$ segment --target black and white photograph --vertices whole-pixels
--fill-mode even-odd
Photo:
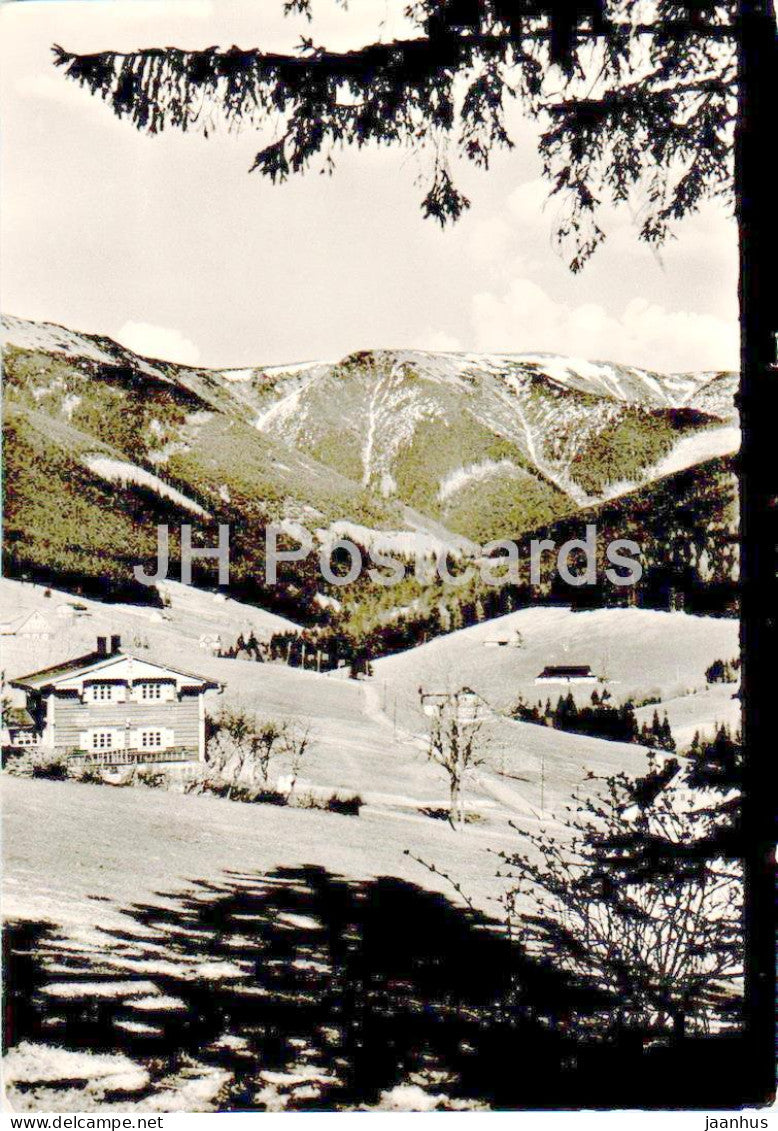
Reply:
[[[778,535],[774,425],[778,417],[778,234],[774,182],[778,33],[770,0],[9,0],[0,5],[0,285],[3,409],[0,659],[2,711],[3,1107],[9,1115],[131,1116],[139,1129],[192,1113],[463,1113],[694,1112],[698,1128],[767,1127],[775,1092],[774,790]]]

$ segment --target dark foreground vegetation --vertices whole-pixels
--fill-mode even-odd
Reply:
[[[120,1091],[105,1100],[143,1102],[166,1085],[214,1067],[227,1073],[215,1106],[222,1111],[348,1109],[373,1106],[399,1085],[415,1085],[439,1109],[590,1106],[723,1106],[743,1098],[737,1083],[747,1048],[739,1035],[709,1035],[659,1043],[637,1030],[602,1040],[574,1038],[568,1027],[573,1010],[594,1009],[599,999],[550,966],[534,962],[482,918],[412,884],[386,877],[370,882],[352,882],[311,865],[263,876],[236,871],[216,881],[202,881],[187,893],[167,893],[164,904],[124,908],[128,926],[105,931],[100,950],[74,944],[50,923],[13,922],[6,933],[7,1011],[6,1049],[25,1043],[91,1053],[120,1052],[147,1071],[147,1082],[128,1096]],[[138,962],[147,963],[155,995],[131,991]],[[78,1081],[49,1080],[48,1091],[73,1103]],[[12,1093],[35,1110],[35,1086],[11,1083]]]

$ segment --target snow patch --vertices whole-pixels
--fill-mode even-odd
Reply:
[[[315,533],[323,547],[328,547],[340,539],[347,539],[371,551],[414,557],[418,556],[429,557],[445,553],[459,555],[461,551],[450,543],[427,532],[411,530],[378,530],[345,520],[334,521],[327,529],[317,529]]]
[[[149,461],[159,465],[165,463],[174,455],[180,453],[184,453],[190,450],[190,445],[179,441],[172,441],[155,451],[150,451],[146,454]]]
[[[640,480],[636,482],[624,480],[611,484],[602,496],[607,499],[613,499],[634,490],[642,483],[652,482],[675,473],[682,471],[708,460],[733,454],[738,451],[741,441],[741,432],[737,426],[727,426],[698,432],[683,438],[659,461],[642,472]]]
[[[87,359],[103,363],[116,364],[116,357],[101,348],[87,336],[79,334],[54,324],[29,322],[9,316],[2,316],[3,343],[21,349],[63,354],[67,356]]]
[[[227,381],[233,383],[249,382],[253,378],[255,370],[250,368],[242,369],[224,370],[218,371],[218,376]]]
[[[495,475],[507,472],[513,474],[521,474],[521,470],[512,460],[505,458],[498,461],[488,459],[460,467],[448,473],[441,481],[437,495],[438,501],[442,502],[472,483],[482,482]]]
[[[208,511],[176,489],[167,484],[156,475],[130,462],[95,454],[88,454],[83,457],[84,462],[91,471],[112,482],[133,483],[151,488],[158,494],[203,517],[211,518]]]
[[[297,389],[282,399],[273,404],[267,409],[259,414],[255,420],[255,428],[260,431],[266,431],[270,425],[279,425],[285,423],[287,419],[297,414],[300,406],[300,395],[303,389]]]
[[[66,418],[70,421],[75,410],[81,402],[82,398],[76,394],[72,393],[67,395],[63,398],[62,405],[62,411]]]
[[[321,366],[326,366],[336,363],[331,361],[308,361],[284,365],[280,365],[269,367],[264,367],[260,370],[263,375],[272,377],[288,375],[289,376],[300,375]]]

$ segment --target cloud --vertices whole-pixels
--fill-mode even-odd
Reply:
[[[549,195],[549,182],[537,177],[513,187],[498,210],[474,224],[466,248],[473,275],[478,277],[471,300],[472,334],[456,329],[477,350],[518,352],[539,350],[640,365],[665,371],[735,368],[740,364],[736,305],[737,241],[731,215],[718,204],[708,203],[678,226],[677,238],[671,238],[663,248],[650,250],[638,240],[642,203],[638,192],[628,206],[603,205],[596,218],[609,236],[580,277],[568,274],[566,258],[555,245],[554,235],[565,212],[565,201]]]
[[[506,249],[511,246],[514,234],[510,225],[501,216],[493,216],[475,222],[470,233],[467,245],[467,251],[473,262],[479,265],[497,264],[505,262],[506,257]]]
[[[116,339],[124,346],[143,356],[188,365],[197,365],[200,355],[200,351],[196,344],[186,338],[176,329],[157,326],[148,323],[127,321],[116,335]]]
[[[724,369],[736,369],[738,365],[738,324],[709,314],[667,310],[640,297],[631,300],[619,316],[609,314],[603,306],[592,302],[574,306],[555,300],[538,284],[527,278],[514,278],[502,294],[480,293],[473,297],[472,315],[476,345],[479,350],[507,352],[542,351],[643,366],[661,371]]]
[[[542,222],[543,215],[554,203],[553,198],[550,199],[550,182],[541,178],[537,178],[520,184],[508,197],[507,206],[508,212],[515,222],[530,226],[534,226]]]

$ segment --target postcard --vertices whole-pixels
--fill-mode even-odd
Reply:
[[[769,155],[774,145],[776,14],[767,0],[588,0],[89,0],[10,0],[1,6],[2,46],[3,575],[0,580],[5,954],[4,1104],[12,1115],[127,1116],[133,1128],[192,1113],[432,1113],[694,1111],[698,1127],[766,1126],[775,1080],[773,707],[776,646],[776,218]]]

